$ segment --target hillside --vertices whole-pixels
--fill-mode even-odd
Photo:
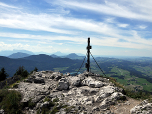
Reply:
[[[80,63],[81,61],[72,60],[67,58],[54,58],[50,56],[42,54],[40,55],[34,55],[22,58],[17,59],[13,59],[1,56],[0,57],[0,70],[3,66],[5,68],[7,73],[8,73],[10,77],[12,77],[18,68],[20,66],[24,66],[27,71],[29,72],[31,71],[36,67],[40,70],[54,70],[54,68],[60,67],[58,68],[66,67],[70,67],[75,64],[75,65],[80,66]]]

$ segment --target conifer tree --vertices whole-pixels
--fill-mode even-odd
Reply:
[[[38,72],[38,70],[36,66],[34,70],[34,71]]]
[[[6,72],[4,67],[3,67],[0,72],[0,81],[1,81],[5,80],[8,76],[8,74]]]
[[[24,66],[20,66],[16,71],[17,72],[13,75],[19,75],[23,77],[27,77],[29,75],[28,71],[24,69]]]

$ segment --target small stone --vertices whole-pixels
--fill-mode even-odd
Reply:
[[[2,108],[0,111],[0,114],[4,114],[4,110]]]
[[[40,108],[45,108],[49,106],[49,102],[47,101],[43,103],[40,105]]]

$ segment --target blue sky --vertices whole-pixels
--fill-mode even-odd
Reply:
[[[66,53],[80,53],[85,54],[86,52],[87,38],[90,37],[91,39],[92,50],[91,51],[93,55],[120,56],[152,56],[152,4],[152,0],[0,0],[0,51],[17,49],[19,50],[23,49],[35,52],[40,52],[53,53],[59,51]]]

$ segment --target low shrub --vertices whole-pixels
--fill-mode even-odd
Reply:
[[[21,99],[21,94],[19,92],[12,90],[3,89],[1,90],[0,91],[0,100],[1,98],[0,107],[2,109],[4,109],[5,113],[10,114],[22,114],[21,108],[22,110],[22,104],[20,103]]]
[[[45,97],[44,100],[44,102],[48,101],[49,103],[50,99],[47,97]]]
[[[125,94],[129,97],[136,99],[143,99],[141,100],[146,99],[152,98],[151,95],[151,93],[143,91],[137,91],[139,92],[127,89],[125,89]]]
[[[55,98],[54,100],[53,98],[53,102],[58,102],[59,100],[59,98]]]
[[[32,100],[31,98],[28,102],[28,107],[32,109],[35,107],[36,103],[32,102]]]

